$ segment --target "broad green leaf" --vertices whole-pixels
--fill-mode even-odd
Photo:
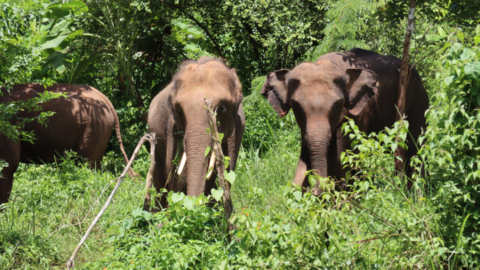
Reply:
[[[184,193],[179,192],[179,193],[176,192],[172,194],[172,198],[171,198],[173,203],[176,203],[182,201],[185,197]]]
[[[54,36],[60,34],[67,34],[71,32],[68,28],[68,27],[72,22],[72,20],[62,20],[54,25],[52,29],[50,30],[49,35]],[[66,33],[59,33],[65,31],[66,29]]]
[[[293,192],[293,194],[296,200],[299,201],[300,201],[300,200],[302,196],[302,192],[300,191],[297,191]]]
[[[70,64],[69,63],[66,59],[66,55],[58,51],[53,51],[46,59],[46,61],[52,65],[59,73],[63,73],[65,71],[66,65]]]
[[[46,15],[47,18],[61,18],[66,16],[70,14],[70,10],[72,10],[73,11],[75,15],[79,15],[88,11],[88,7],[83,2],[79,1],[74,1],[62,4],[55,4],[51,5],[48,7],[49,11]]]
[[[463,48],[463,45],[460,43],[457,42],[453,44],[451,48],[453,52],[457,53],[458,52]]]
[[[460,60],[465,60],[470,58],[475,57],[475,53],[470,49],[466,48],[465,47],[461,55],[460,56]]]
[[[479,44],[480,42],[480,35],[479,37],[478,35],[474,37],[475,46]]]
[[[444,81],[447,85],[447,86],[449,85],[454,81],[455,77],[456,76],[452,75],[450,76],[449,76],[445,78],[444,77]]]
[[[60,43],[59,46],[56,47],[55,50],[62,50],[66,49],[72,40],[76,38],[75,37],[83,34],[83,30],[77,30],[69,34],[67,38]],[[128,82],[127,80],[126,82]]]
[[[465,74],[470,75],[475,79],[477,79],[480,73],[480,62],[475,62],[477,63],[469,63],[466,65],[465,66]]]
[[[193,209],[194,205],[195,207],[196,197],[189,196],[185,196],[185,198],[183,200],[183,204],[185,208],[189,210]]]
[[[438,33],[443,36],[446,36],[446,34],[442,28],[443,27],[439,26],[438,26],[437,30],[438,28]]]
[[[45,42],[45,43],[40,46],[40,49],[43,50],[51,48],[55,48],[59,46],[61,42],[62,42],[69,36],[67,35],[60,35],[62,36],[58,36],[50,40]]]
[[[218,189],[219,190],[213,189],[211,191],[212,196],[215,200],[220,201],[221,201],[224,191],[220,186]]]
[[[230,172],[225,171],[224,175],[226,180],[232,185],[234,184],[236,177],[235,173],[232,169]]]

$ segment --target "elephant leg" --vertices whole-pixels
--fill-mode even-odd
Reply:
[[[235,129],[231,137],[227,140],[228,151],[223,150],[225,154],[228,154],[230,161],[229,170],[235,170],[242,139],[245,128],[245,117],[242,104],[239,105],[237,116],[235,120]],[[224,146],[221,147],[224,148]]]
[[[21,149],[21,145],[20,141],[16,143],[10,140],[7,140],[5,136],[0,135],[0,147],[1,151],[0,156],[0,160],[3,160],[8,163],[8,167],[3,168],[2,173],[0,176],[0,204],[6,203],[9,200],[13,185],[13,180],[14,174],[18,167],[20,161]]]
[[[418,137],[421,135],[422,131],[426,130],[426,120],[424,112],[421,106],[411,106],[411,110],[409,112],[410,117],[406,117],[409,122],[409,133],[407,136],[407,150],[404,151],[404,159],[405,163],[398,169],[404,169],[408,179],[407,188],[410,189],[413,187],[412,177],[414,173],[420,173],[425,178],[425,171],[423,165],[421,171],[422,172],[415,172],[415,168],[410,165],[411,159],[413,156],[417,155],[419,148],[421,147],[418,143]]]
[[[306,190],[309,186],[308,180],[305,174],[307,174],[306,173],[308,169],[310,160],[309,157],[308,151],[308,147],[306,143],[302,141],[302,144],[300,156],[297,166],[296,170],[295,177],[292,183],[302,188],[302,190]]]
[[[155,157],[155,167],[153,175],[153,187],[155,187],[158,194],[162,190],[160,189],[166,188],[166,186],[168,175],[165,171],[165,165],[157,155]],[[155,198],[156,202],[155,205],[159,210],[168,208],[168,204],[166,195],[163,195],[159,198]]]

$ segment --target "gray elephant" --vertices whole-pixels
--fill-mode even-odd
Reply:
[[[224,134],[222,145],[223,153],[231,159],[228,170],[234,170],[245,125],[245,118],[241,103],[243,98],[240,82],[236,73],[235,69],[229,69],[223,60],[203,57],[196,61],[187,61],[182,64],[179,71],[174,75],[173,81],[154,98],[150,106],[148,118],[149,131],[156,134],[157,142],[155,153],[155,168],[153,178],[153,184],[157,191],[165,187],[168,191],[182,192],[191,196],[197,196],[203,193],[208,196],[212,188],[216,188],[216,183],[207,172],[214,170],[213,154],[205,155],[206,146],[212,146],[212,136],[206,133],[209,125],[204,99],[212,99],[212,103],[217,112],[218,131]],[[168,206],[165,195],[160,199],[160,203],[163,208]],[[172,161],[177,157],[182,157],[178,167]],[[183,139],[183,148],[180,144]]]
[[[4,135],[0,134],[0,158],[8,162],[8,167],[4,168],[0,180],[0,204],[8,201],[13,185],[13,176],[20,162],[27,163],[49,163],[54,162],[56,158],[67,150],[73,150],[81,157],[90,162],[92,168],[99,167],[108,143],[114,129],[124,158],[128,164],[128,158],[123,147],[118,118],[114,108],[108,98],[95,88],[82,85],[55,84],[47,88],[47,90],[56,93],[66,93],[69,98],[54,99],[40,105],[44,111],[52,111],[56,113],[49,120],[46,127],[36,122],[27,123],[24,130],[28,132],[33,130],[36,138],[33,144],[26,141],[16,141],[8,140]],[[0,103],[8,103],[13,101],[26,100],[36,97],[38,93],[43,93],[46,88],[38,84],[25,84],[23,85],[15,85],[10,92],[3,88]],[[18,113],[17,117],[28,118],[36,116],[40,113],[23,111]],[[131,169],[129,173],[132,177],[137,175]],[[17,119],[12,119],[14,125]]]
[[[398,93],[400,59],[361,49],[354,49],[344,52],[329,53],[320,57],[316,63],[303,63],[290,70],[275,71],[268,74],[261,93],[282,118],[292,109],[301,132],[301,150],[294,181],[298,185],[308,189],[308,182],[305,174],[309,169],[323,177],[331,176],[339,180],[345,177],[348,168],[343,168],[339,156],[347,149],[351,149],[351,140],[340,131],[346,116],[354,120],[361,131],[367,134],[381,131],[393,125],[398,114],[396,108]],[[426,127],[425,113],[429,106],[429,100],[421,79],[417,71],[413,69],[407,90],[405,112],[409,125],[408,149],[405,154],[405,160],[407,175],[411,175],[413,171],[408,165],[412,156],[416,154],[417,149],[415,144],[420,134]],[[396,161],[395,166],[398,171],[403,170],[403,163]],[[312,190],[317,194],[321,192],[317,187]],[[343,182],[341,188],[345,187]]]

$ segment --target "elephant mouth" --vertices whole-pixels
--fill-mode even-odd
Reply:
[[[210,160],[208,165],[207,174],[205,178],[207,180],[209,180],[213,174],[214,169],[215,165],[215,155],[212,150],[212,152],[210,155]],[[180,164],[178,168],[177,173],[179,175],[181,175],[185,167],[186,162],[187,158],[186,151],[184,151],[183,154]]]

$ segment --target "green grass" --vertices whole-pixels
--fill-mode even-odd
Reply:
[[[418,250],[409,237],[389,236],[398,233],[383,221],[372,216],[371,211],[387,219],[389,223],[399,226],[412,219],[413,214],[410,207],[402,201],[399,195],[385,190],[373,193],[367,198],[360,199],[363,208],[356,208],[342,201],[340,197],[331,192],[332,199],[323,200],[319,203],[309,196],[303,198],[294,192],[285,192],[285,185],[293,180],[299,148],[296,144],[285,145],[272,145],[263,155],[254,149],[242,150],[237,171],[237,179],[232,190],[232,195],[237,214],[236,223],[239,227],[236,236],[243,241],[229,245],[225,240],[218,217],[222,214],[201,204],[193,209],[186,209],[181,202],[172,204],[170,212],[144,216],[137,210],[143,202],[144,185],[128,179],[122,184],[113,202],[90,235],[76,259],[77,268],[96,269],[107,267],[111,269],[188,268],[209,269],[224,264],[237,269],[261,268],[268,266],[289,269],[300,269],[320,265],[333,267],[354,265],[358,268],[382,269],[401,265],[424,266],[429,264],[423,260],[429,250]],[[0,269],[61,269],[113,188],[112,182],[120,172],[123,165],[121,159],[107,156],[102,170],[96,172],[84,167],[77,167],[69,156],[60,165],[22,165],[17,172],[12,200],[0,214],[0,234],[1,246]],[[145,177],[149,164],[145,147],[135,165],[135,170]],[[420,226],[417,221],[402,233],[416,238]],[[166,224],[161,231],[154,226],[159,223]],[[328,230],[330,237],[327,244],[325,234]],[[409,249],[413,256],[404,255]],[[378,240],[361,241],[374,238]]]
[[[293,129],[273,130],[271,140],[257,147],[249,146],[241,149],[232,196],[236,211],[233,220],[238,229],[233,233],[236,241],[228,242],[224,233],[223,208],[210,208],[206,206],[207,198],[191,198],[176,194],[169,194],[170,207],[168,211],[152,214],[142,211],[144,183],[136,183],[128,178],[124,181],[111,204],[90,235],[75,260],[76,269],[340,269],[437,269],[449,266],[457,257],[445,245],[442,238],[442,223],[437,210],[443,199],[426,194],[420,179],[411,191],[404,190],[405,180],[397,177],[393,171],[392,136],[402,131],[393,130],[382,136],[383,144],[378,143],[379,137],[356,134],[362,156],[349,152],[344,159],[362,169],[364,174],[353,181],[352,192],[337,192],[328,188],[331,184],[328,179],[320,179],[326,192],[319,198],[294,190],[289,184],[293,178],[299,153],[298,131],[294,125]],[[111,152],[106,155],[102,167],[96,172],[83,165],[76,167],[73,154],[69,153],[62,163],[45,165],[21,165],[16,174],[11,202],[5,205],[0,213],[0,269],[63,269],[65,263],[112,190],[115,179],[124,168],[122,158]],[[143,147],[133,167],[145,179],[150,164],[147,149]],[[456,249],[461,250],[467,248],[459,239]]]
[[[67,157],[63,163],[56,164],[36,165],[21,164],[16,174],[11,202],[5,205],[0,213],[0,255],[0,269],[37,268],[62,268],[93,219],[98,212],[113,188],[115,178],[122,172],[123,164],[121,159],[115,159],[110,152],[104,160],[103,168],[97,171],[91,170],[84,165],[77,167],[71,157]],[[232,195],[235,207],[239,211],[246,206],[255,212],[261,212],[268,207],[285,211],[282,202],[282,195],[279,189],[293,179],[297,158],[297,149],[286,149],[274,155],[268,153],[260,158],[258,152],[251,148],[247,150],[242,149],[237,167],[237,179],[232,190]],[[113,201],[92,232],[76,259],[76,266],[102,258],[110,247],[106,240],[117,227],[136,209],[142,205],[144,193],[144,183],[136,183],[128,177],[122,184]],[[135,170],[145,178],[149,164],[147,152],[144,147],[134,166]],[[259,188],[265,192],[258,192]]]

